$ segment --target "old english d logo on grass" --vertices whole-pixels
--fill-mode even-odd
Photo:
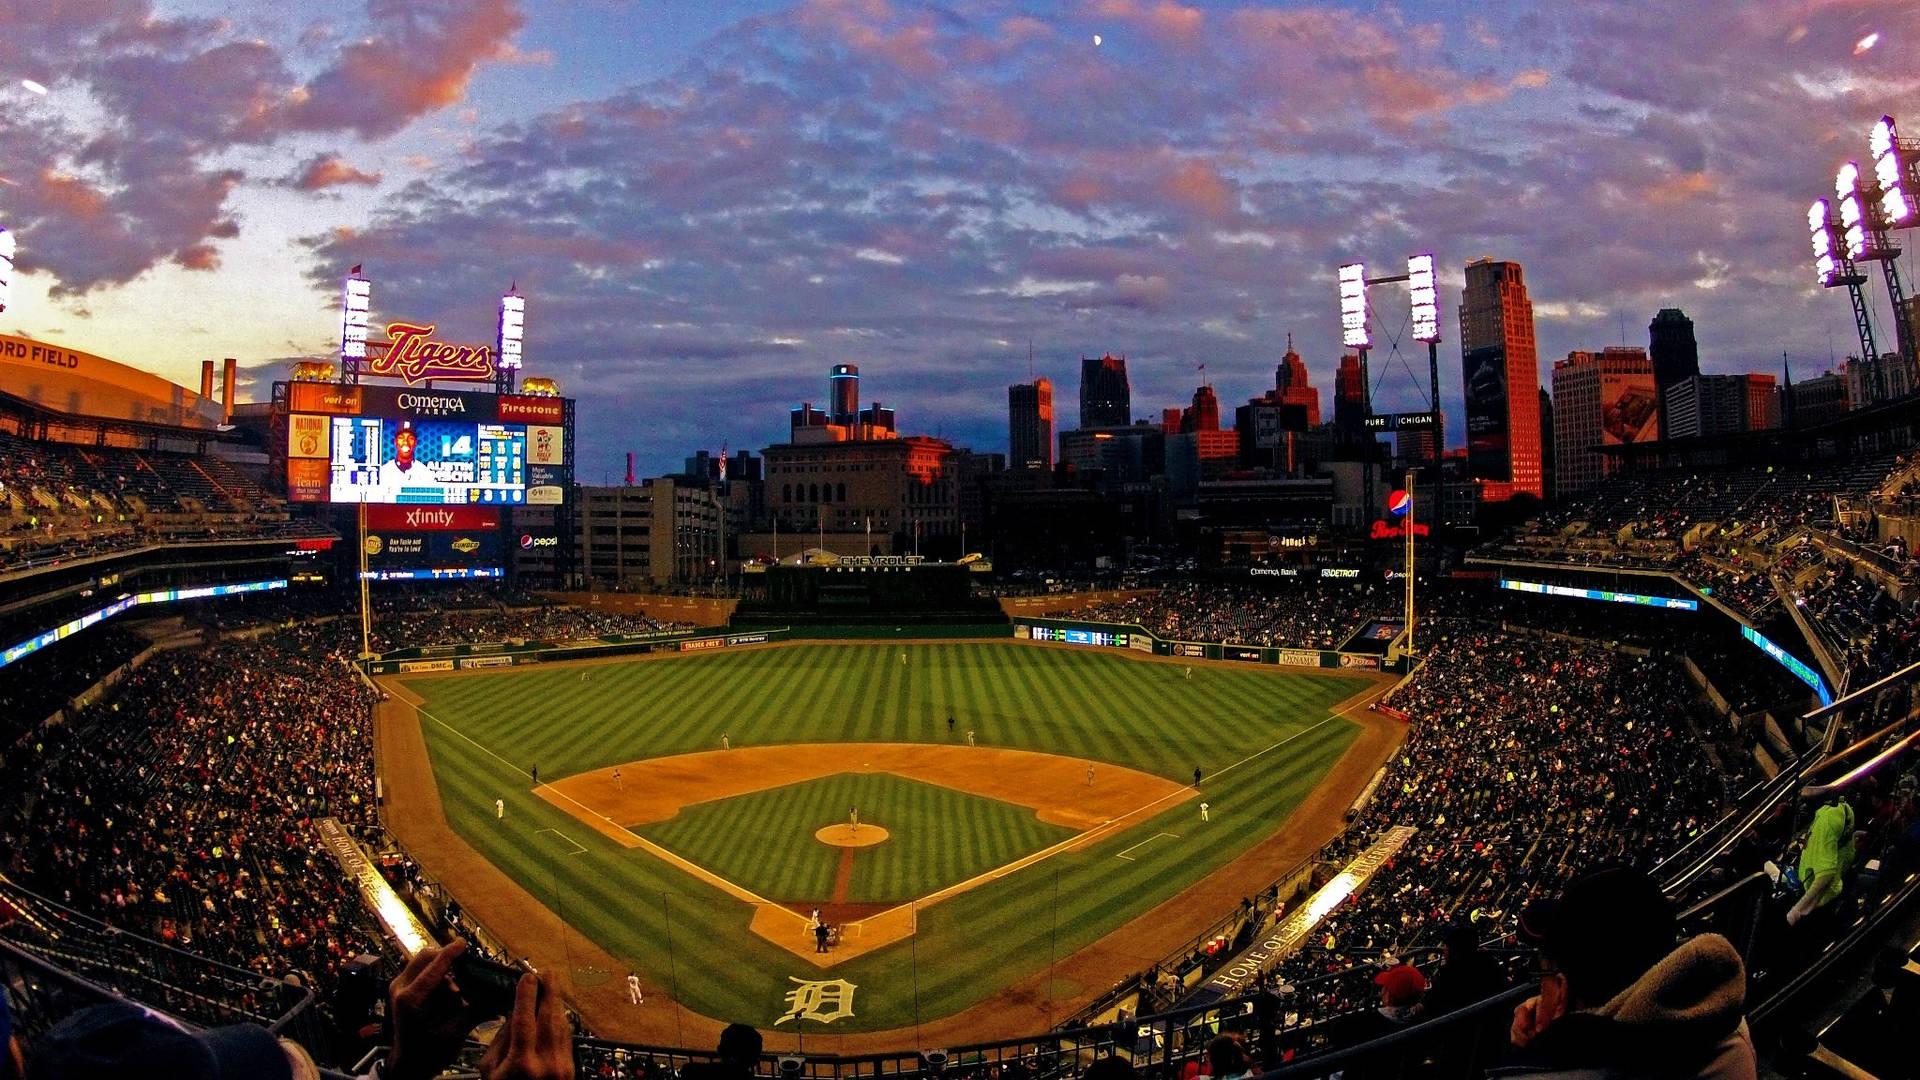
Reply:
[[[853,1016],[852,999],[856,987],[845,980],[810,981],[790,976],[790,981],[799,985],[785,993],[789,1010],[776,1021],[776,1025],[795,1019],[810,1019],[824,1024]]]

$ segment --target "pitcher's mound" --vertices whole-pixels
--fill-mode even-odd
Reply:
[[[846,823],[841,823],[822,828],[815,833],[816,839],[827,845],[846,848],[854,848],[876,845],[889,838],[889,831],[876,825],[862,823],[858,828]]]

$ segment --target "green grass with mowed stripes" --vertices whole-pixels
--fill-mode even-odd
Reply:
[[[1002,641],[905,645],[807,644],[760,647],[591,667],[538,667],[405,680],[423,698],[422,725],[448,820],[464,838],[577,930],[641,973],[643,980],[707,1016],[784,1031],[806,1023],[809,1033],[890,1029],[953,1013],[1091,943],[1217,868],[1275,829],[1345,751],[1358,727],[1328,711],[1363,684],[1306,670],[1185,665]],[[1213,821],[1202,824],[1192,802],[927,908],[913,939],[837,965],[827,975],[749,931],[750,908],[645,851],[620,847],[531,793],[530,769],[547,780],[630,761],[733,745],[829,742],[961,743],[971,729],[980,744],[1062,754],[1128,766],[1187,784],[1199,766]],[[843,978],[856,986],[853,1016],[831,1025],[780,1020],[794,979]],[[818,845],[770,841],[744,827],[738,846],[781,876],[783,863],[812,860]],[[873,879],[874,889],[914,888],[905,869]],[[943,825],[928,849],[976,843]],[[506,800],[506,817],[495,819],[494,799]]]
[[[849,822],[850,809],[857,808],[869,828],[884,825],[889,838],[877,845],[855,849],[851,886],[842,903],[906,902],[1004,865],[1075,835],[1075,830],[1042,822],[1031,809],[889,774],[844,774],[690,806],[672,819],[640,828],[640,835],[766,898],[813,906],[832,900],[841,850],[816,842],[813,834],[822,827]]]

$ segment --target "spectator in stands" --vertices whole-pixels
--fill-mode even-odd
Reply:
[[[1478,933],[1471,923],[1455,923],[1448,927],[1443,940],[1443,962],[1435,972],[1424,1001],[1425,1011],[1430,1015],[1439,1015],[1475,1003],[1505,990],[1509,985],[1507,977],[1497,964],[1480,949]]]
[[[745,1080],[753,1076],[758,1066],[763,1047],[762,1037],[756,1028],[736,1022],[723,1029],[717,1047],[718,1060],[705,1062],[690,1062],[680,1070],[680,1080]]]
[[[1217,1036],[1209,1042],[1207,1049],[1208,1075],[1217,1080],[1237,1080],[1253,1071],[1253,1063],[1241,1037],[1235,1033],[1228,1033]]]
[[[1829,905],[1840,895],[1843,879],[1851,866],[1854,854],[1855,815],[1852,808],[1844,798],[1836,795],[1816,811],[1798,866],[1798,875],[1804,893],[1786,916],[1789,925],[1795,925],[1816,911]]]
[[[23,1074],[23,1061],[19,1044],[13,1035],[9,1003],[5,992],[0,989],[0,1080],[17,1080]]]
[[[1099,1058],[1090,1064],[1082,1075],[1081,1080],[1136,1080],[1136,1071],[1131,1062],[1110,1054]]]
[[[318,1071],[304,1050],[257,1025],[243,1024],[202,1031],[189,1030],[156,1013],[127,1001],[83,1008],[55,1024],[31,1051],[29,1080],[265,1080],[318,1080]]]
[[[465,942],[457,940],[442,948],[425,947],[390,984],[389,996],[394,1048],[385,1063],[367,1080],[430,1080],[451,1065],[468,1031],[483,1017],[474,1014],[451,976],[458,958],[468,948]],[[519,977],[512,1009],[479,1062],[479,1073],[486,1080],[573,1080],[572,1034],[561,999],[549,976],[528,972]]]
[[[1539,994],[1516,1007],[1509,1038],[1523,1053],[1515,1071],[1555,1077],[1653,1076],[1729,1080],[1754,1080],[1757,1061],[1744,1017],[1745,971],[1739,955],[1724,937],[1703,933],[1675,949],[1676,926],[1672,908],[1650,877],[1637,870],[1613,866],[1576,879],[1557,900],[1535,901],[1522,917],[1523,937],[1537,947],[1544,962]]]

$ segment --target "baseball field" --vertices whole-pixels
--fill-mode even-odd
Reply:
[[[1315,671],[1146,661],[1119,653],[1003,642],[790,644],[606,663],[406,677],[388,684],[414,710],[428,763],[411,775],[393,764],[395,738],[384,736],[390,815],[429,785],[456,838],[512,883],[498,905],[439,863],[450,854],[431,844],[408,844],[480,921],[551,966],[564,966],[581,994],[602,1002],[637,971],[654,1009],[682,1007],[713,1021],[745,1021],[769,1031],[823,1035],[914,1028],[1024,986],[1063,1007],[1105,988],[1077,983],[1067,959],[1096,942],[1125,949],[1123,927],[1275,835],[1354,741],[1361,726],[1333,711],[1377,684]],[[809,921],[816,908],[838,938],[823,954]],[[1143,941],[1137,968],[1160,957]]]

